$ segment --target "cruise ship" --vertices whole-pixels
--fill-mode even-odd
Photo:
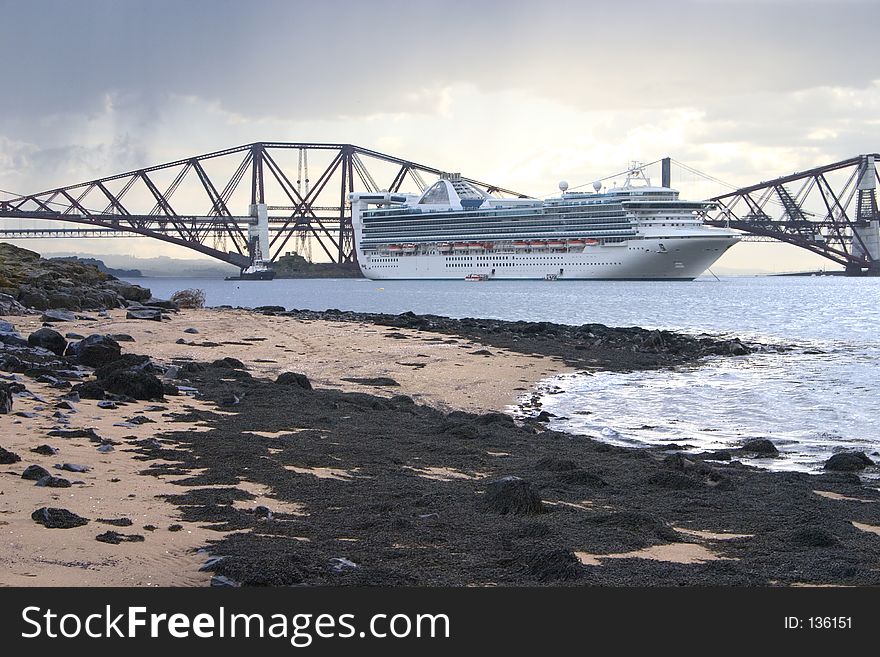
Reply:
[[[741,238],[736,231],[704,225],[701,214],[713,206],[706,202],[681,200],[676,189],[653,186],[639,167],[630,169],[624,185],[603,189],[601,183],[594,183],[591,192],[569,191],[567,183],[560,183],[561,195],[547,199],[493,197],[456,174],[444,174],[420,195],[381,192],[350,194],[357,260],[363,275],[371,279],[462,279],[478,281],[500,279],[692,280],[708,269],[721,255]]]

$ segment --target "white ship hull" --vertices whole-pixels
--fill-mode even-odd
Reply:
[[[401,279],[463,279],[470,275],[486,275],[490,279],[621,280],[692,280],[707,270],[727,249],[738,241],[738,237],[726,235],[672,239],[641,238],[606,246],[587,246],[577,251],[530,253],[521,253],[511,250],[499,250],[476,253],[422,254],[364,254],[358,249],[357,258],[364,277],[378,280]]]

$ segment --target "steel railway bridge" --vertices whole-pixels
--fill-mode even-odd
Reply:
[[[340,264],[353,263],[354,249],[348,193],[355,191],[424,191],[427,176],[438,176],[442,170],[350,144],[320,143],[258,142],[0,201],[0,219],[37,219],[68,224],[47,224],[46,228],[0,228],[0,238],[146,236],[179,245],[245,269],[256,260],[274,261],[287,251],[309,251],[314,243],[330,261]],[[880,226],[876,195],[877,153],[858,156],[738,189],[709,199],[715,208],[705,212],[705,221],[741,230],[754,240],[777,240],[798,246],[836,262],[851,274],[880,273]],[[524,196],[500,186],[465,178],[490,194]],[[670,185],[671,158],[661,160],[663,184]],[[317,175],[309,177],[309,164]]]

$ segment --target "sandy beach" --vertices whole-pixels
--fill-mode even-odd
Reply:
[[[552,431],[536,420],[517,421],[499,412],[529,400],[537,382],[557,373],[623,364],[642,368],[691,361],[719,345],[665,333],[585,328],[575,336],[565,327],[402,317],[375,317],[212,309],[171,312],[162,322],[126,319],[124,309],[53,325],[67,334],[128,334],[122,353],[146,354],[184,394],[102,408],[91,398],[64,405],[67,389],[15,374],[31,394],[14,398],[12,413],[0,416],[2,447],[22,458],[0,469],[0,585],[161,586],[336,584],[403,585],[628,585],[880,584],[880,493],[851,473],[773,474],[728,461],[667,451],[622,449]],[[81,526],[49,530],[30,517],[41,507],[63,508],[89,521]],[[71,482],[65,489],[37,486],[20,474],[33,464]],[[41,326],[39,315],[6,318],[24,337]],[[56,430],[86,430],[81,437],[50,436]],[[44,456],[31,450],[47,443],[59,452]],[[56,469],[65,463],[87,466],[83,473]],[[305,376],[282,382],[285,371]]]
[[[50,414],[65,391],[29,380],[28,389],[44,400],[16,399],[14,411],[35,412],[35,421],[12,415],[0,415],[1,446],[22,456],[22,463],[0,468],[0,534],[4,537],[0,553],[0,585],[127,586],[207,585],[212,574],[198,571],[208,556],[195,552],[218,534],[194,522],[183,521],[176,506],[162,500],[161,496],[181,493],[172,475],[142,476],[145,465],[126,449],[127,443],[173,431],[195,432],[205,428],[202,422],[168,423],[169,416],[189,409],[214,410],[215,404],[187,396],[169,397],[160,404],[136,401],[115,410],[100,410],[95,400],[81,400],[70,418],[70,428],[93,428],[100,437],[122,443],[112,452],[100,455],[88,438],[49,438],[44,435],[57,426]],[[468,340],[436,339],[419,331],[396,331],[409,339],[384,339],[388,331],[372,325],[279,318],[242,311],[189,310],[173,314],[167,322],[125,320],[125,310],[112,310],[107,320],[65,322],[63,331],[88,335],[94,333],[123,333],[133,336],[128,351],[150,353],[157,361],[168,363],[175,359],[211,360],[215,352],[242,360],[255,377],[275,378],[281,372],[294,370],[305,373],[315,386],[344,391],[363,391],[365,387],[342,378],[392,377],[400,387],[368,387],[373,394],[390,396],[401,389],[419,402],[447,410],[458,409],[477,412],[505,409],[542,377],[571,370],[557,360],[503,352],[503,359],[472,354],[483,346]],[[87,518],[130,518],[134,524],[120,532],[145,536],[145,541],[109,545],[95,541],[95,534],[119,528],[96,522],[62,531],[48,531],[33,522],[30,512],[42,506],[63,507]],[[20,478],[20,469],[33,463],[62,475],[52,467],[60,461],[88,465],[91,471],[71,476],[74,486],[64,489],[45,488]],[[283,506],[265,486],[238,482],[256,496],[247,504]],[[25,336],[42,326],[39,315],[7,318]],[[41,456],[28,450],[47,442],[61,450],[57,456]],[[115,425],[140,414],[154,422],[124,427]],[[220,343],[217,347],[175,343],[183,336],[193,343]],[[173,525],[183,526],[183,530],[167,531]],[[199,334],[183,333],[184,329],[195,329]]]

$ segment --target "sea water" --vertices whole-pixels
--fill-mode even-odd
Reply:
[[[817,471],[833,451],[858,448],[880,462],[880,385],[880,278],[810,277],[765,277],[701,278],[692,282],[532,281],[375,281],[363,279],[228,281],[213,279],[132,279],[165,299],[178,289],[195,287],[205,290],[208,304],[241,306],[280,305],[290,308],[395,313],[409,311],[457,317],[478,317],[577,324],[587,323],[669,329],[692,334],[707,333],[791,348],[780,353],[771,348],[747,356],[710,358],[699,364],[667,370],[564,375],[542,382],[544,408],[557,416],[550,427],[627,446],[679,444],[691,451],[736,447],[749,438],[770,438],[783,454],[782,458],[747,461],[771,469]]]

